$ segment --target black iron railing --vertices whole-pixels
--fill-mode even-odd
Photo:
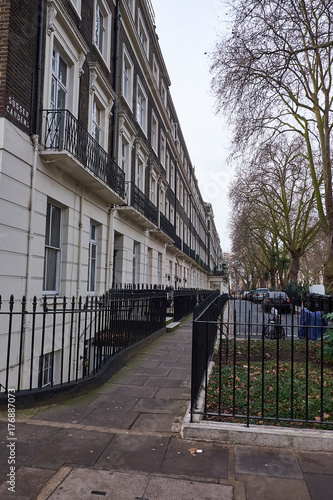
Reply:
[[[107,361],[123,350],[149,336],[156,331],[165,327],[166,319],[167,295],[165,291],[132,291],[128,292],[108,293],[99,297],[88,297],[84,299],[52,298],[44,297],[42,302],[35,297],[29,307],[24,296],[18,306],[12,295],[7,303],[0,301],[0,338],[2,354],[0,360],[0,387],[6,391],[10,389],[15,391],[30,390],[48,386],[59,386],[91,376],[99,372]]]
[[[182,242],[181,238],[177,235],[175,233],[174,239],[175,245],[178,249],[182,250]]]
[[[170,238],[174,239],[175,235],[175,231],[174,226],[167,218],[164,214],[160,212],[160,227]]]
[[[202,313],[194,316],[193,329],[193,353],[191,407],[192,419],[195,414],[206,419],[225,422],[243,422],[247,425],[256,424],[333,429],[333,334],[330,329],[330,317],[325,317],[324,308],[328,301],[321,301],[316,296],[316,300],[308,303],[309,308],[295,306],[295,313],[291,304],[276,303],[270,311],[270,302],[255,303],[233,299],[228,301],[228,307],[223,316],[218,316],[218,310],[214,302]]]
[[[158,212],[157,208],[149,199],[133,182],[129,182],[130,190],[130,197],[129,204],[132,206],[148,219],[150,221],[157,226],[158,224]]]
[[[104,182],[124,200],[125,194],[125,174],[93,137],[87,132],[73,115],[67,110],[44,110],[45,137],[44,146],[46,150],[56,150],[61,151],[65,150],[71,154],[95,175]]]

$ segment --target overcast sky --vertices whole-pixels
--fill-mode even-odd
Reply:
[[[161,48],[171,81],[171,92],[182,130],[204,201],[212,203],[216,226],[220,236],[223,251],[230,250],[229,230],[227,226],[229,209],[227,194],[232,172],[225,162],[229,152],[228,130],[222,118],[214,114],[214,99],[210,92],[211,76],[209,72],[210,60],[207,54],[213,50],[219,34],[223,29],[228,18],[219,0],[152,0],[155,16],[156,31],[158,35]]]

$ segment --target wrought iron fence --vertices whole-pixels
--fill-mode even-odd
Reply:
[[[15,389],[16,391],[31,390],[48,386],[60,386],[95,374],[100,371],[107,361],[121,351],[147,337],[165,326],[166,320],[166,292],[159,291],[120,293],[116,296],[108,293],[100,297],[89,297],[85,299],[51,298],[45,297],[39,301],[35,296],[30,306],[24,296],[18,307],[12,295],[8,301],[0,300],[0,386],[2,390]]]
[[[228,306],[222,316],[218,316],[214,302],[200,315],[193,320],[193,350],[191,404],[191,416],[215,421],[244,423],[248,426],[252,424],[272,424],[281,426],[333,428],[333,335],[330,331],[330,323],[324,311],[328,300],[316,297],[316,301],[308,301],[305,308],[296,306],[294,311],[283,312],[277,303],[270,311],[267,302],[255,303],[233,299],[228,301]]]

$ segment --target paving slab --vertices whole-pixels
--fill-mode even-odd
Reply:
[[[15,429],[15,434],[16,440],[12,442],[15,443],[14,449],[15,461],[15,465],[16,469],[26,462],[32,455],[58,432],[59,429],[45,426],[28,425],[23,423],[17,423]],[[10,450],[9,450],[8,445],[11,441],[7,439],[7,433],[5,437],[0,440],[0,471],[2,480],[6,479],[6,476],[9,471],[9,466],[8,462]]]
[[[175,368],[171,369],[168,376],[172,378],[178,378],[182,380],[190,379],[190,374],[188,369],[186,368]]]
[[[144,433],[159,432],[164,432],[169,434],[173,432],[174,426],[178,424],[179,429],[181,424],[180,419],[182,417],[177,417],[173,414],[140,414],[136,420],[131,427],[131,430]]]
[[[0,485],[0,498],[3,500],[34,500],[39,492],[47,481],[53,476],[54,470],[43,469],[27,467],[21,467],[16,471],[15,478],[15,492],[8,490],[11,486],[7,482],[7,480]]]
[[[281,478],[275,478],[263,476],[240,475],[236,475],[236,479],[245,483],[245,495],[246,500],[314,500],[310,495],[304,481],[300,480]],[[239,500],[236,497],[235,500]]]
[[[139,375],[158,376],[162,377],[164,376],[168,376],[170,371],[170,368],[160,368],[162,367],[152,368],[144,366],[143,366],[136,369],[135,373]]]
[[[157,397],[149,399],[141,398],[138,402],[133,408],[133,412],[140,413],[166,413],[176,415],[180,413],[185,412],[186,408],[186,404],[183,400],[173,399],[162,399]]]
[[[179,387],[161,387],[157,392],[155,396],[156,398],[167,399],[176,399],[189,401],[190,397],[190,392],[188,388],[183,386]]]
[[[311,496],[311,500],[332,500],[333,496],[333,475],[319,474],[309,474],[304,474],[304,478]]]
[[[135,421],[139,415],[139,412],[128,410],[126,411],[122,409],[110,408],[97,408],[93,409],[89,415],[81,421],[81,424],[86,425],[100,426],[104,428],[129,429]]]
[[[138,397],[129,396],[117,393],[112,394],[108,395],[103,394],[97,397],[93,402],[89,404],[88,408],[92,409],[97,408],[102,408],[116,410],[130,411],[135,405],[139,401]]]
[[[91,413],[92,409],[85,406],[77,408],[77,406],[73,407],[66,405],[56,405],[53,407],[45,409],[41,408],[37,414],[31,418],[34,420],[52,421],[62,423],[80,423],[85,417]],[[73,405],[75,402],[73,399]]]
[[[158,386],[150,386],[146,384],[143,386],[119,385],[119,384],[116,391],[113,392],[114,395],[128,397],[149,398],[153,398],[158,390]]]
[[[112,500],[132,500],[136,498],[143,499],[145,491],[149,482],[149,476],[134,474],[119,473],[111,471],[84,469],[76,468],[71,472],[56,490],[49,498],[51,500],[72,500],[76,499],[85,500],[89,500],[101,498]]]
[[[99,458],[96,463],[96,467],[111,470],[129,470],[153,473],[159,472],[165,454],[169,443],[169,437],[160,437],[141,435],[115,435],[112,440],[108,445]]]
[[[258,475],[298,479],[302,479],[303,477],[295,452],[289,449],[261,447],[255,446],[249,446],[237,445],[235,448],[235,471],[239,474]]]
[[[112,439],[113,435],[111,434],[75,429],[61,429],[36,452],[29,460],[29,465],[42,468],[58,469],[65,464],[88,466],[92,466]]]
[[[145,384],[145,387],[153,387],[157,388],[164,387],[179,387],[183,385],[183,381],[181,379],[177,379],[169,377],[150,377]]]
[[[190,480],[185,481],[180,479],[173,479],[162,477],[155,477],[151,479],[145,492],[145,498],[151,500],[168,500],[172,499],[187,500],[192,500],[196,499],[205,500],[233,500],[233,487],[228,485],[223,485],[216,483],[208,483]]]
[[[134,374],[126,378],[126,384],[132,386],[141,386],[145,384],[149,377],[142,375],[141,375]],[[123,378],[119,379],[112,378],[112,391],[109,392],[113,392],[115,389],[117,384],[119,384],[123,385],[124,381]],[[103,393],[107,392],[108,385],[104,385],[102,389],[99,390],[99,392],[103,392]]]
[[[333,475],[333,453],[323,452],[318,452],[314,453],[309,451],[305,451],[298,450],[296,453],[300,466],[303,472],[307,473],[318,474],[326,474]]]
[[[176,438],[172,438],[164,459],[161,470],[162,473],[194,476],[214,478],[228,478],[228,448],[218,443],[200,442],[196,442],[184,440]]]

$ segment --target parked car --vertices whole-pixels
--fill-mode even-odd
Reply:
[[[244,291],[242,297],[243,300],[249,300],[249,296],[250,292],[248,291]]]
[[[257,288],[252,298],[253,302],[258,303],[263,301],[265,294],[266,294],[270,291],[269,290],[268,288]]]
[[[255,295],[256,290],[250,290],[248,296],[248,300],[252,301],[253,299],[254,293]]]
[[[262,308],[264,312],[270,312],[273,306],[277,311],[282,312],[290,313],[291,307],[290,300],[286,293],[282,291],[270,291],[266,293],[262,303]]]

